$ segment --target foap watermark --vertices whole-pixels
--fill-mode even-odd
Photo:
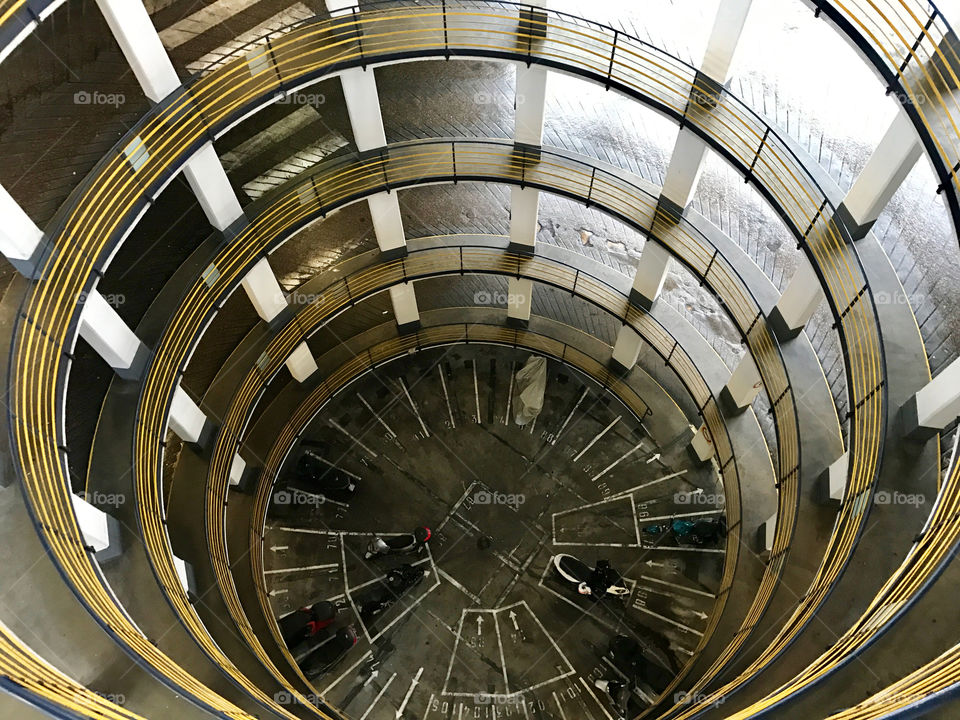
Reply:
[[[519,695],[508,695],[484,693],[479,693],[473,696],[475,705],[519,705],[523,703],[523,698]]]
[[[294,291],[285,298],[288,304],[300,306],[310,305],[324,301],[326,295],[319,293],[306,293]]]
[[[322,495],[291,488],[292,489],[278,491],[274,496],[274,503],[277,505],[292,506],[319,506],[326,503],[326,498]]]
[[[895,292],[881,291],[873,293],[874,302],[879,306],[884,305],[900,305],[905,306],[914,304],[918,307],[925,303],[926,298],[920,295],[914,296],[912,301],[904,292],[898,291]]]
[[[722,695],[714,697],[705,693],[699,692],[681,691],[674,693],[673,699],[675,704],[701,704],[708,703],[710,707],[717,707],[721,705],[725,702],[725,697]]]
[[[700,505],[713,507],[718,506],[723,506],[725,503],[725,496],[721,494],[704,493],[699,491],[692,491],[690,492],[679,492],[674,494],[673,499],[676,504],[685,505]]]
[[[905,493],[898,491],[877,491],[874,496],[874,503],[878,505],[911,506],[917,508],[926,503],[925,495],[920,493]]]
[[[496,306],[523,304],[524,296],[497,291],[490,291],[482,290],[474,293],[474,303],[477,305],[498,305]]]
[[[126,300],[125,294],[119,293],[110,293],[106,294],[100,294],[100,296],[110,307],[117,308],[125,304]],[[81,292],[77,296],[77,304],[82,305],[86,303],[89,298],[94,296],[96,293]]]
[[[521,494],[511,494],[482,490],[474,493],[473,498],[473,503],[479,505],[504,505],[516,508],[525,503],[525,495]]]
[[[326,103],[325,95],[321,93],[292,92],[292,93],[282,95],[275,103],[279,105],[294,105],[318,107]]]
[[[279,691],[274,694],[273,698],[276,703],[280,705],[299,705],[301,700],[288,691]],[[322,697],[313,693],[303,693],[300,697],[304,698],[307,702],[316,706],[323,702]]]
[[[126,496],[122,493],[107,493],[99,491],[85,491],[78,493],[80,498],[91,505],[98,507],[118,507],[126,502]]]
[[[99,105],[112,106],[116,108],[125,103],[126,99],[124,93],[106,93],[98,91],[88,92],[90,91],[82,90],[75,93],[73,98],[75,105]]]

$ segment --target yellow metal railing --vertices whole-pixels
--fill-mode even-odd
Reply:
[[[140,149],[136,170],[121,148],[99,165],[72,198],[50,232],[55,245],[42,264],[43,278],[31,288],[18,322],[12,364],[14,445],[28,497],[55,559],[97,614],[146,660],[174,673],[177,682],[199,693],[202,689],[147,643],[108,593],[102,579],[84,552],[70,504],[62,434],[61,400],[67,369],[63,354],[75,336],[80,312],[76,305],[146,203],[196,147],[281,89],[316,79],[340,67],[414,56],[466,55],[528,60],[560,67],[631,94],[680,119],[752,178],[762,192],[777,205],[809,252],[821,276],[846,346],[852,409],[851,477],[837,527],[810,594],[764,658],[771,659],[808,620],[844,566],[863,524],[862,499],[871,492],[880,450],[884,417],[883,360],[869,290],[853,249],[847,245],[822,192],[778,135],[741,104],[724,94],[715,105],[689,103],[696,72],[690,66],[646,44],[605,27],[557,14],[521,25],[517,9],[498,5],[460,7],[451,2],[443,6],[397,7],[302,25],[201,77],[154,109],[124,141],[124,147]],[[244,689],[283,715],[283,711],[250,684],[205,635],[190,607],[181,607],[205,648]],[[159,581],[175,596],[183,589],[158,565]],[[777,536],[787,538],[794,519],[780,516]],[[795,492],[795,477],[780,491]],[[340,194],[351,189],[331,178]],[[429,158],[418,172],[430,174]]]

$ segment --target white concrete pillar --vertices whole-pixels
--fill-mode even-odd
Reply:
[[[809,261],[803,257],[797,270],[788,283],[780,298],[768,317],[769,322],[777,337],[782,340],[788,340],[799,335],[824,298],[824,294],[819,279]]]
[[[751,405],[763,386],[762,378],[750,353],[745,353],[740,360],[731,375],[721,394],[731,408],[738,410],[744,410]]]
[[[362,151],[383,147],[386,143],[378,92],[373,69],[351,68],[341,72],[341,82],[346,105],[357,148]]]
[[[157,103],[180,86],[181,82],[141,0],[97,0],[98,5],[130,66],[148,98]]]
[[[135,334],[126,324],[117,312],[98,291],[93,291],[82,298],[83,307],[80,318],[80,335],[115,371],[119,376],[130,379],[138,377],[146,360],[147,349]]]
[[[343,15],[352,13],[352,9],[356,4],[356,0],[326,0],[326,6],[331,16],[336,17]]]
[[[178,385],[175,390],[170,410],[169,421],[169,428],[186,443],[200,443],[205,431],[208,422],[205,414],[186,392]]]
[[[839,505],[845,495],[849,469],[849,452],[845,452],[841,457],[829,465],[818,478],[816,485],[818,502],[825,505]]]
[[[406,240],[399,205],[397,191],[379,193],[368,198],[368,204],[378,245],[382,253],[390,257],[404,254],[406,250]]]
[[[268,323],[288,307],[284,293],[267,259],[262,257],[250,270],[242,281],[242,285],[259,316]]]
[[[529,321],[531,315],[533,284],[531,279],[510,277],[508,286],[507,311],[508,323],[516,325],[526,325]]]
[[[956,359],[918,392],[902,407],[901,414],[905,432],[911,439],[924,440],[935,435],[960,416],[960,359]]]
[[[637,363],[642,346],[642,340],[638,334],[629,325],[623,325],[618,332],[612,354],[612,359],[619,365],[628,370],[632,369]]]
[[[714,456],[715,452],[715,448],[711,433],[704,423],[697,430],[690,443],[690,450],[694,457],[701,462],[706,462]]]
[[[246,463],[241,456],[237,453],[232,461],[229,476],[229,484],[232,486],[237,486],[241,483],[246,467]]]
[[[850,229],[853,239],[858,240],[866,235],[922,155],[922,146],[912,123],[904,112],[898,111],[893,121],[846,196],[838,211],[840,218]]]
[[[631,301],[635,304],[649,310],[658,298],[664,284],[670,263],[670,253],[662,244],[649,239],[644,244],[638,264],[631,292]]]
[[[534,251],[536,238],[539,229],[538,220],[539,192],[536,188],[511,186],[510,246],[510,251],[531,253]]]
[[[110,517],[101,510],[75,494],[71,494],[72,504],[83,539],[84,543],[98,553],[107,549],[110,545],[110,534],[109,529]]]
[[[746,22],[752,0],[721,0],[690,100],[700,105],[714,103],[728,77],[733,58]],[[708,147],[698,136],[688,129],[684,128],[679,132],[664,181],[663,193],[670,215],[679,217],[692,198],[700,176]]]
[[[516,65],[515,114],[515,142],[540,147],[543,139],[545,103],[549,70],[539,65],[528,66],[522,63]]]
[[[396,321],[401,330],[412,329],[419,325],[420,317],[413,283],[408,282],[389,287],[389,292]]]
[[[286,365],[294,379],[299,382],[303,382],[311,376],[318,368],[316,361],[306,342],[301,342],[291,354],[287,360]]]
[[[147,97],[154,102],[159,102],[182,84],[141,0],[96,0],[111,30]],[[207,143],[189,159],[184,167],[184,174],[212,225],[222,231],[242,215],[239,202],[211,143]]]
[[[222,231],[238,220],[243,214],[239,201],[212,143],[207,142],[185,164],[183,170],[184,175],[196,196],[210,223],[218,230]]]
[[[769,558],[774,543],[777,519],[777,514],[775,513],[757,528],[757,534],[756,538],[757,546],[757,551],[765,563]]]
[[[0,225],[0,251],[18,271],[27,276],[32,276],[41,251],[43,239],[43,232],[22,209],[4,188],[0,185],[0,217],[4,218]]]

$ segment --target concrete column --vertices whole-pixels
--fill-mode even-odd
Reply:
[[[849,228],[854,241],[866,236],[872,226],[922,155],[922,148],[915,129],[905,112],[899,111],[864,168],[845,197],[837,212],[840,219]]]
[[[519,64],[516,67],[515,112],[515,141],[519,144],[534,146],[538,148],[542,145],[546,93],[548,78],[548,71],[544,66]]]
[[[303,382],[319,368],[306,342],[301,342],[286,361],[286,365],[294,379],[299,382]]]
[[[839,505],[844,497],[848,477],[849,465],[849,452],[846,452],[838,459],[832,463],[821,473],[816,482],[816,496],[819,503],[825,505]]]
[[[776,336],[781,340],[789,340],[799,335],[824,298],[823,291],[818,278],[812,266],[807,259],[803,258],[800,265],[775,306],[769,315],[768,320]]]
[[[389,287],[389,292],[395,318],[401,332],[418,329],[420,324],[420,317],[413,284],[408,282]]]
[[[751,405],[763,386],[762,380],[756,365],[751,355],[746,352],[739,362],[721,393],[722,400],[727,403],[728,407],[736,411],[744,411]]]
[[[181,82],[142,2],[138,0],[96,0],[111,30],[147,97],[156,104],[180,86]],[[207,143],[188,160],[184,168],[184,174],[212,225],[222,231],[242,215],[239,202],[228,180],[222,165],[211,144]]]
[[[905,433],[910,439],[925,440],[935,435],[960,416],[960,359],[956,359],[910,399],[901,409],[901,418]]]
[[[284,293],[267,259],[263,257],[247,274],[242,281],[242,285],[258,314],[263,320],[270,322],[288,307]]]
[[[212,144],[208,141],[185,164],[183,170],[184,175],[196,196],[210,223],[218,230],[223,231],[242,217],[243,212],[236,194],[229,180],[221,162]]]
[[[32,277],[43,248],[43,232],[22,209],[4,188],[0,185],[0,217],[4,218],[0,226],[0,251],[19,272],[28,277]]]
[[[696,460],[702,463],[709,461],[715,455],[715,447],[709,430],[704,423],[698,428],[690,443],[689,448],[691,453]]]
[[[700,68],[696,75],[690,101],[700,106],[714,106],[725,82],[753,0],[721,0]],[[668,218],[679,219],[692,197],[698,183],[707,149],[706,144],[689,129],[683,128],[678,135],[665,177],[661,202]]]
[[[368,204],[378,245],[384,256],[388,259],[406,254],[406,240],[399,205],[397,191],[379,193],[368,198]]]
[[[117,520],[77,495],[72,493],[71,498],[73,507],[84,543],[94,551],[98,560],[102,562],[119,556],[122,551],[120,544],[120,528]]]
[[[190,596],[196,597],[197,593],[197,585],[193,566],[177,556],[173,554],[173,562],[179,579],[185,592]]]
[[[630,296],[631,302],[648,310],[652,308],[653,304],[658,298],[666,278],[670,262],[670,253],[662,244],[649,239],[643,246]]]
[[[628,325],[623,325],[619,330],[612,353],[612,360],[618,365],[626,370],[631,370],[637,363],[642,346],[642,341],[639,335]]]
[[[126,324],[117,312],[98,291],[94,291],[82,298],[83,306],[80,318],[80,335],[115,371],[121,377],[127,379],[135,379],[139,377],[145,365],[149,351],[130,328]]]
[[[356,0],[326,0],[325,4],[331,16],[336,17],[343,15],[352,13],[352,7],[356,5]]]
[[[757,552],[765,563],[769,558],[774,543],[777,518],[776,513],[771,516],[758,527],[756,536]]]
[[[378,92],[373,69],[351,68],[341,72],[341,83],[351,125],[358,150],[363,151],[386,146],[386,141],[381,112]]]
[[[517,327],[526,327],[530,320],[532,301],[533,282],[529,279],[511,277],[509,281],[507,303],[507,318],[508,324]]]
[[[205,414],[186,392],[178,385],[175,391],[171,405],[169,420],[169,426],[172,431],[185,442],[197,444],[203,444],[205,438],[211,429]]]
[[[538,217],[539,191],[535,188],[511,186],[511,195],[510,240],[509,248],[511,252],[530,254],[534,252],[536,238],[538,230]]]
[[[141,0],[97,0],[98,5],[130,66],[148,98],[157,103],[180,86],[181,82]]]

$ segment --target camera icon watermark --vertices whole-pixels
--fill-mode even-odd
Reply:
[[[90,91],[82,90],[75,93],[73,97],[74,104],[79,105],[101,105],[112,106],[116,108],[125,103],[126,99],[124,93],[105,93],[98,91],[88,92]]]
[[[85,491],[78,493],[79,497],[86,502],[96,507],[118,507],[126,502],[126,496],[122,493],[107,493],[99,491]]]
[[[279,490],[274,494],[273,498],[275,505],[290,506],[320,506],[326,504],[326,498],[321,494],[312,493],[296,489]]]
[[[673,700],[675,704],[700,704],[709,703],[709,707],[717,707],[721,705],[725,702],[725,698],[722,694],[714,698],[710,695],[700,692],[679,691],[673,694]]]
[[[673,497],[674,503],[681,505],[699,505],[712,507],[725,506],[725,496],[722,494],[705,493],[696,491],[690,492],[676,492]]]
[[[918,508],[926,503],[926,498],[924,494],[920,493],[914,493],[910,494],[897,491],[887,491],[877,491],[874,496],[874,504],[879,505],[906,506],[910,506]]]
[[[326,98],[324,94],[318,93],[294,92],[282,95],[275,103],[279,105],[294,105],[318,107],[326,103]]]
[[[523,702],[522,697],[518,695],[508,695],[484,693],[479,693],[473,696],[474,703],[477,705],[497,705],[501,706],[510,705],[518,705]]]
[[[479,505],[504,505],[516,508],[525,503],[526,499],[524,494],[509,494],[482,490],[474,493],[472,497],[473,503]]]
[[[526,300],[525,296],[497,291],[480,290],[474,294],[474,304],[482,306],[507,306],[523,304]]]

